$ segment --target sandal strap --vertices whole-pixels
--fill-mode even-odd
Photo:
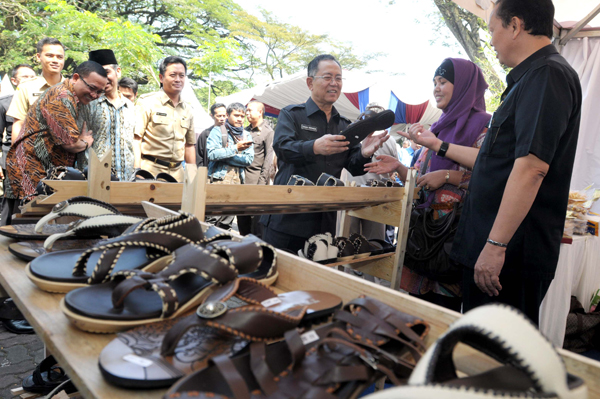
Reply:
[[[275,379],[275,375],[273,374],[266,361],[266,345],[261,342],[254,342],[250,344],[250,364],[253,374],[261,389],[267,396],[274,394],[278,389]]]
[[[235,366],[231,359],[226,355],[221,355],[211,359],[211,362],[216,366],[227,383],[235,399],[250,399],[250,393],[247,385],[244,379]]]
[[[114,309],[123,309],[125,298],[132,292],[138,289],[154,290],[163,301],[162,318],[170,317],[179,307],[176,291],[171,287],[170,282],[189,272],[198,275],[214,284],[222,284],[236,277],[236,270],[228,265],[224,260],[211,254],[202,248],[195,245],[187,245],[175,251],[171,264],[161,272],[156,274],[137,270],[129,270],[117,272],[110,278],[115,281],[121,280],[114,289],[112,293],[112,301]]]
[[[64,371],[61,367],[59,367],[57,362],[53,356],[49,355],[36,367],[32,374],[32,379],[35,385],[46,386],[50,380],[52,381],[51,371],[56,370],[62,376],[66,375]],[[43,371],[47,373],[47,380],[43,379],[42,375]]]
[[[164,231],[178,234],[188,238],[195,242],[200,242],[205,238],[199,221],[195,216],[187,212],[179,211],[177,215],[168,215],[158,219],[150,218],[144,220],[128,229],[125,233],[147,230],[153,230]]]
[[[180,321],[169,330],[163,339],[161,350],[161,356],[170,356],[174,354],[178,344],[187,331],[194,327],[205,325],[248,340],[261,342],[275,339],[283,336],[285,332],[295,328],[300,322],[304,316],[308,307],[302,307],[286,313],[274,312],[260,305],[256,306],[251,305],[227,310],[222,315],[209,319],[203,318],[197,313]],[[211,303],[212,294],[204,303]],[[258,283],[254,288],[263,291]],[[250,279],[244,279],[249,285]],[[263,290],[269,290],[265,286]]]
[[[285,333],[284,337],[289,351],[292,357],[292,369],[295,369],[300,366],[306,355],[306,349],[298,332],[295,328]]]
[[[373,315],[381,320],[383,320],[397,329],[409,339],[419,346],[425,348],[423,341],[423,337],[427,334],[429,327],[428,323],[414,316],[405,313],[391,307],[381,302],[365,296],[362,296],[347,303],[344,309],[349,309],[354,306],[358,306],[366,309]],[[420,336],[413,330],[410,327],[418,324],[425,325],[425,329],[422,335]]]
[[[245,242],[227,241],[216,241],[208,246],[207,249],[212,250],[211,252],[224,258],[237,268],[240,274],[245,274],[254,272],[262,264],[263,258],[263,248],[259,243],[250,241]]]
[[[120,256],[127,247],[143,247],[156,250],[156,254],[148,253],[148,258],[155,258],[171,253],[176,249],[193,242],[188,238],[175,233],[155,230],[148,230],[134,233],[125,234],[103,242],[102,244],[87,250],[82,254],[76,262],[73,272],[73,276],[82,276],[86,275],[87,269],[87,263],[91,255],[98,251],[103,251],[95,266],[91,276],[88,280],[88,284],[95,284],[107,281],[117,263]]]
[[[63,216],[72,216],[84,218],[88,218],[96,216],[110,214],[117,215],[121,214],[115,207],[108,203],[84,196],[78,196],[64,201],[60,202],[53,207],[51,211],[36,223],[35,228],[35,233],[42,233],[44,226],[53,220]]]
[[[44,243],[44,247],[47,251],[51,250],[55,242],[60,239],[71,236],[86,237],[96,237],[103,236],[114,237],[120,235],[129,227],[134,224],[139,222],[141,219],[137,217],[128,216],[117,214],[107,214],[105,215],[95,216],[85,220],[80,220],[71,225],[68,231],[64,233],[53,234],[46,239]]]

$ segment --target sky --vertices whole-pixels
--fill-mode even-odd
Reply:
[[[298,2],[292,2],[288,0],[234,0],[249,13],[260,16],[259,6],[271,12],[281,21],[296,25],[314,34],[326,34],[339,41],[351,43],[355,54],[360,55],[375,52],[381,52],[385,55],[369,63],[365,70],[382,70],[383,74],[376,74],[374,78],[379,82],[377,88],[387,84],[401,100],[408,103],[416,104],[432,98],[433,85],[432,80],[435,69],[447,57],[467,57],[458,44],[451,48],[443,46],[440,33],[433,30],[428,15],[437,10],[432,0],[398,0],[391,5],[385,0],[346,1],[342,0],[306,0]],[[452,35],[451,42],[457,43]]]

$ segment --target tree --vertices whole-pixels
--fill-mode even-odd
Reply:
[[[279,21],[271,12],[261,9],[262,19],[242,11],[238,11],[236,21],[231,25],[232,35],[239,39],[242,44],[242,52],[246,67],[253,74],[259,72],[267,74],[271,79],[281,78],[305,68],[309,61],[317,54],[326,52],[335,56],[346,69],[364,68],[368,61],[381,55],[376,53],[360,57],[353,54],[350,45],[334,41],[326,35],[315,35],[297,26]]]
[[[471,61],[479,65],[483,71],[492,92],[496,94],[503,92],[505,87],[504,83],[495,71],[494,66],[496,63],[488,59],[489,51],[489,46],[488,42],[482,39],[481,33],[489,35],[487,24],[480,18],[470,12],[463,9],[451,0],[433,0],[440,13],[445,24],[465,51]]]

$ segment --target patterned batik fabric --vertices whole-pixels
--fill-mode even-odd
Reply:
[[[135,124],[135,109],[133,103],[119,93],[120,97],[117,108],[104,96],[86,105],[82,105],[79,110],[79,124],[86,122],[87,129],[92,130],[94,141],[92,147],[100,159],[107,151],[112,150],[112,167],[121,181],[127,181],[133,173],[134,165],[133,143]],[[77,167],[82,170],[87,166],[89,157],[88,152],[77,154]]]
[[[38,182],[46,176],[47,171],[51,168],[61,166],[74,166],[75,154],[68,152],[62,146],[66,144],[73,144],[78,140],[80,133],[80,128],[77,124],[77,112],[79,100],[74,92],[72,82],[68,79],[63,82],[50,88],[30,107],[21,130],[17,139],[13,144],[7,156],[7,164],[8,180],[11,187],[10,194],[12,198],[24,198],[34,194]]]

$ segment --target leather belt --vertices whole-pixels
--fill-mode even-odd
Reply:
[[[165,161],[150,155],[142,155],[142,158],[146,159],[157,164],[171,168],[171,169],[176,168],[182,164],[182,161],[176,162]]]

